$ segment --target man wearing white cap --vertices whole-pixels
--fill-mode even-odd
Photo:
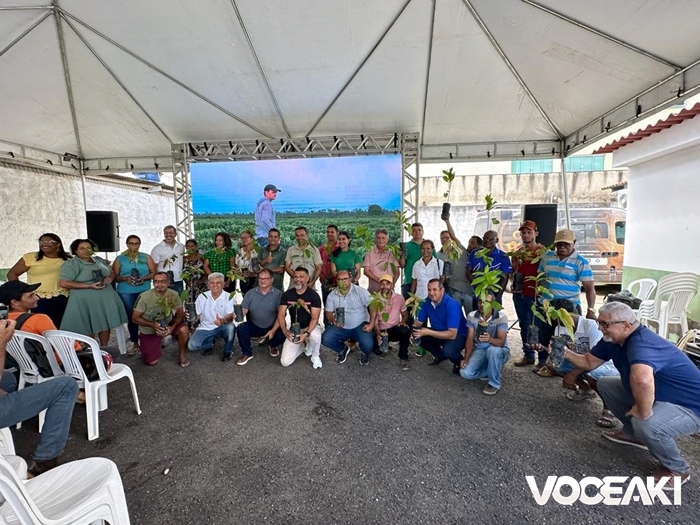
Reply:
[[[257,202],[254,213],[255,219],[255,233],[258,244],[261,248],[268,246],[268,234],[270,229],[276,228],[276,216],[272,201],[276,199],[277,193],[282,191],[273,184],[269,184],[264,187],[264,197]]]
[[[394,276],[385,273],[379,278],[380,294],[385,304],[380,308],[371,308],[371,316],[370,323],[377,337],[378,343],[382,343],[382,333],[386,334],[389,342],[399,341],[399,356],[402,370],[409,370],[408,361],[408,349],[411,330],[408,326],[408,313],[404,298],[393,290],[394,286]],[[385,350],[379,347],[380,353],[384,354]]]

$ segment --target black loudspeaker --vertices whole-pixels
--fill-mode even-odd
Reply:
[[[554,238],[557,230],[558,220],[558,209],[557,204],[527,204],[522,206],[522,221],[529,220],[534,221],[537,225],[538,231],[537,242],[545,246],[549,246],[554,242]]]
[[[119,234],[118,213],[110,211],[86,211],[87,236],[96,243],[100,252],[115,252],[119,251]]]

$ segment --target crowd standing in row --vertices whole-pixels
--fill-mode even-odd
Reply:
[[[440,238],[443,247],[438,253],[418,222],[411,226],[411,239],[398,259],[389,247],[386,230],[375,231],[375,244],[362,259],[351,247],[351,235],[330,224],[326,230],[327,243],[319,249],[310,244],[306,227],[295,228],[295,244],[284,250],[273,221],[262,246],[262,230],[241,233],[241,248],[237,253],[227,232],[216,233],[213,249],[200,256],[195,240],[178,243],[174,226],[164,228],[164,239],[148,254],[139,251],[140,238],[129,235],[126,249],[109,268],[94,252],[96,246],[88,239],[76,239],[70,247],[74,257],[66,255],[59,237],[48,233],[39,238],[39,251],[24,255],[8,274],[9,282],[0,287],[0,301],[10,306],[10,320],[0,327],[0,361],[4,361],[4,345],[20,314],[43,312],[42,322],[22,327],[38,332],[50,325],[96,337],[106,346],[110,329],[128,322],[133,354],[139,350],[146,365],[156,365],[162,357],[163,338],[171,336],[178,342],[178,364],[189,367],[186,350],[212,353],[215,338],[224,339],[222,361],[231,360],[236,335],[242,352],[236,363],[245,366],[253,356],[252,338],[261,338],[285,368],[305,353],[314,369],[322,369],[321,344],[337,354],[336,361],[343,364],[354,347],[359,347],[360,365],[368,365],[371,353],[386,354],[389,340],[398,342],[401,369],[409,370],[409,345],[414,344],[418,358],[426,351],[433,355],[431,366],[450,360],[455,374],[469,380],[485,380],[484,394],[495,395],[502,388],[501,371],[511,354],[507,343],[508,319],[502,310],[485,308],[485,303],[500,301],[514,270],[525,277],[523,288],[511,290],[521,330],[524,355],[514,366],[532,365],[539,376],[561,375],[572,402],[600,395],[606,408],[597,424],[612,428],[617,417],[623,428],[604,432],[603,437],[617,443],[646,449],[660,462],[655,478],[674,476],[663,488],[686,482],[691,472],[674,439],[678,436],[700,432],[700,370],[672,344],[639,324],[631,308],[617,302],[604,305],[596,318],[592,271],[587,261],[575,251],[576,236],[569,230],[557,231],[553,251],[536,243],[537,225],[530,220],[521,224],[522,247],[510,258],[498,249],[496,231],[485,232],[483,238],[472,237],[466,247],[458,240],[448,219]],[[52,415],[62,414],[64,400],[76,395],[77,389],[52,381],[25,390],[0,397],[0,426],[11,425],[29,412],[49,407]],[[548,364],[550,339],[564,330],[534,318],[532,305],[541,299],[527,278],[536,276],[544,271],[549,300],[574,314],[574,337],[565,353],[566,365]],[[35,453],[36,473],[52,467],[65,442],[64,416],[47,417],[45,431]],[[476,301],[471,282],[487,262],[502,272],[501,284],[489,295]],[[539,326],[538,342],[527,340],[525,328],[533,323]],[[406,300],[425,299],[415,316],[410,315]],[[462,250],[454,261],[445,250],[450,240]],[[580,302],[580,286],[584,286],[587,309],[584,317]],[[231,298],[238,285],[245,292],[241,303]],[[448,260],[456,268],[448,279],[443,272]],[[267,202],[270,196],[280,191],[273,186],[264,188]],[[367,289],[358,285],[361,270],[368,279]],[[288,291],[283,289],[284,273],[292,278]],[[402,268],[401,295],[394,291]],[[14,389],[3,374],[3,391]],[[28,284],[16,281],[26,271]],[[321,295],[314,288],[320,280]]]

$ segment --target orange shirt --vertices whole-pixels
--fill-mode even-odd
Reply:
[[[47,315],[38,313],[30,316],[21,327],[20,330],[36,334],[37,335],[41,335],[48,330],[55,330],[57,329],[51,319]],[[8,319],[16,320],[24,312],[12,311],[8,313]]]

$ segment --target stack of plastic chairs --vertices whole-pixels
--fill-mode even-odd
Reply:
[[[667,339],[670,325],[680,325],[682,335],[688,331],[687,310],[690,303],[698,291],[698,275],[689,273],[679,273],[666,275],[659,280],[655,299],[643,301],[636,316],[640,322],[649,326],[649,323],[655,323],[659,329],[657,333]]]

